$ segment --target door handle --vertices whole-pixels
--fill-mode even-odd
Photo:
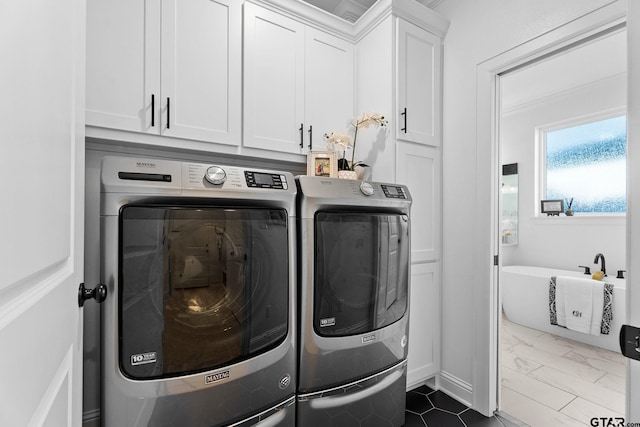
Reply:
[[[167,129],[170,129],[170,99],[168,96],[167,101]]]
[[[407,133],[407,110],[406,106],[403,110],[403,113],[402,111],[401,116],[404,116],[404,127],[400,129],[405,133]]]
[[[151,119],[151,127],[154,127],[155,125],[155,96],[153,93],[151,96],[151,108],[152,112]]]
[[[86,289],[83,282],[79,286],[77,298],[78,304],[79,307],[83,307],[85,301],[92,299],[95,299],[97,303],[102,303],[106,299],[107,295],[107,287],[103,284],[99,284],[96,288],[92,289]]]
[[[309,147],[308,145],[310,152],[312,149],[312,139],[313,135],[312,130],[312,125],[310,125],[309,128],[308,132],[309,134]]]
[[[303,148],[304,144],[303,143],[303,124],[302,122],[299,129],[300,137],[300,148]]]

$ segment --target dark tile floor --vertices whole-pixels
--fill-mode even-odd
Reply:
[[[405,427],[520,427],[525,425],[511,421],[499,416],[486,417],[462,404],[441,391],[435,391],[424,385],[407,393],[406,401]]]

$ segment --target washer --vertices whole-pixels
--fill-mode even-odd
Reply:
[[[101,307],[102,357],[102,423],[106,426],[171,426],[274,425],[291,426],[295,425],[296,337],[295,306],[296,296],[295,181],[291,173],[206,164],[141,158],[104,157],[101,174],[101,238],[102,256],[101,277],[107,288],[107,297]]]
[[[411,200],[408,189],[403,185],[301,176],[296,178],[298,189],[298,221],[300,288],[299,319],[300,323],[298,384],[297,389],[297,425],[308,427],[379,425],[398,426],[404,425],[408,331],[410,227],[409,218]]]

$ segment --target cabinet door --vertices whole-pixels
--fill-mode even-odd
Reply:
[[[411,259],[412,263],[438,260],[440,256],[441,236],[441,158],[440,149],[423,145],[398,141],[397,150],[396,178],[398,183],[407,185],[412,198],[411,215]]]
[[[397,23],[397,96],[396,137],[398,139],[436,146],[440,146],[440,75],[441,59],[440,42],[439,38],[416,26],[398,18]]]
[[[351,131],[350,123],[353,118],[354,58],[354,51],[353,44],[315,29],[306,27],[305,58],[305,122],[308,139],[306,143],[308,149],[327,149],[323,137],[324,133]],[[312,133],[307,132],[312,125]]]
[[[304,121],[304,25],[276,13],[250,3],[244,4],[244,145],[248,147],[295,153],[302,153]]]
[[[156,104],[163,135],[229,144],[239,144],[241,135],[241,3],[236,0],[162,0],[162,37],[161,41],[162,73],[161,99]]]
[[[159,102],[160,91],[160,4],[159,0],[95,0],[87,2],[86,91],[86,124],[95,126],[142,132],[158,132],[159,126],[157,120],[152,127],[151,93]]]
[[[421,264],[412,264],[411,269],[408,358],[407,381],[407,388],[413,388],[438,372],[440,368],[440,334],[440,263],[423,263]]]

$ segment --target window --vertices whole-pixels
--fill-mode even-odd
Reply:
[[[552,200],[556,199],[565,200],[565,210],[570,206],[575,214],[600,213],[626,213],[626,115],[596,121],[542,131],[542,137],[544,153],[543,158],[543,172],[542,199]]]

